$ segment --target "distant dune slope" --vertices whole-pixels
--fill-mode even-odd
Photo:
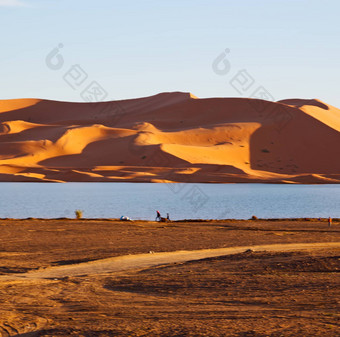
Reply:
[[[238,182],[309,183],[340,183],[340,110],[317,100],[292,99],[274,102],[242,98],[219,98],[199,99],[189,93],[173,92],[144,98],[100,103],[71,103],[34,99],[0,100],[0,181],[116,181],[151,182],[216,182],[221,183]]]

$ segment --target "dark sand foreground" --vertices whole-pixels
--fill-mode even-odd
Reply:
[[[340,329],[339,319],[340,283],[340,226],[337,221],[330,228],[325,221],[297,221],[281,220],[185,222],[162,223],[144,222],[124,222],[103,220],[0,220],[0,336],[242,336],[338,336]],[[92,272],[90,267],[84,275],[48,278],[50,270],[66,270],[70,266],[89,267],[103,259],[128,255],[130,260],[134,254],[149,254],[151,258],[161,252],[269,245],[297,244],[327,243],[321,247],[315,244],[306,249],[283,251],[257,251],[244,249],[234,254],[148,267],[116,272],[100,271]],[[34,273],[41,276],[31,279],[25,277]]]

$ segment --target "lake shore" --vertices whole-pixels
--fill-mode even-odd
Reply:
[[[92,222],[101,221],[116,222],[114,223],[120,222],[127,223],[125,222],[134,223],[173,223],[200,223],[233,222],[233,221],[242,222],[256,221],[269,222],[291,221],[294,222],[315,222],[323,223],[328,222],[328,218],[316,218],[312,217],[294,218],[259,218],[257,217],[249,219],[191,219],[171,220],[167,221],[163,221],[137,220],[122,220],[118,218],[83,218],[79,219],[75,218],[60,217],[56,218],[41,218],[29,217],[27,218],[0,218],[0,221],[39,221],[45,222],[46,221],[73,221]],[[340,218],[332,218],[332,223],[340,223]]]

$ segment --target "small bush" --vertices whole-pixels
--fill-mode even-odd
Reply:
[[[81,210],[76,210],[75,213],[77,219],[81,219],[83,215],[83,211]]]
[[[267,149],[262,149],[261,151],[264,153],[268,153],[271,152]]]
[[[257,216],[253,215],[251,218],[251,220],[257,220],[259,218]]]

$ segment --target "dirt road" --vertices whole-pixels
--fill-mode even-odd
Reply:
[[[49,267],[45,269],[19,274],[13,274],[9,276],[1,276],[0,281],[36,280],[39,279],[55,279],[74,276],[94,275],[110,273],[116,273],[125,271],[142,269],[154,266],[198,260],[240,253],[250,249],[254,251],[283,252],[302,250],[309,250],[327,248],[340,248],[340,242],[330,242],[326,243],[303,243],[283,244],[261,245],[235,247],[215,249],[209,249],[186,251],[180,251],[156,253],[152,252],[145,254],[128,255],[75,264],[53,267]]]

